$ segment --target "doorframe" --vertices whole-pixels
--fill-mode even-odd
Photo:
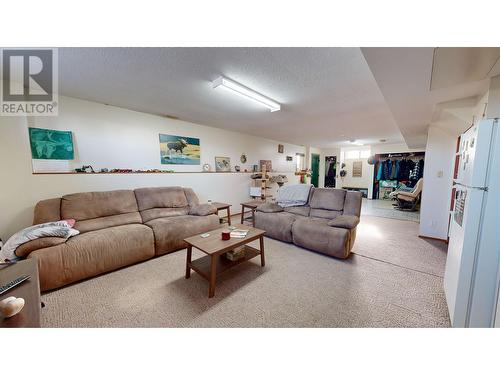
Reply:
[[[319,187],[319,176],[320,162],[321,164],[320,158],[320,154],[312,153],[311,154],[311,185],[312,183],[315,187]],[[313,168],[313,159],[316,158],[317,158],[317,164],[316,168]],[[313,183],[313,179],[315,174],[316,176],[316,184]]]

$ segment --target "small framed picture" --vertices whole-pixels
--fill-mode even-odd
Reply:
[[[280,144],[278,146],[278,153],[284,153],[284,145]]]
[[[230,172],[231,170],[230,158],[228,157],[220,157],[216,156],[215,158],[215,162],[216,172]]]

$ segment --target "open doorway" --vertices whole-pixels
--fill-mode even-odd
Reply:
[[[311,183],[315,186],[313,187],[318,187],[319,185],[319,170],[320,156],[321,155],[312,153],[311,156]]]
[[[327,188],[335,188],[336,186],[336,169],[337,157],[335,156],[326,156],[325,159],[325,181],[324,186]]]

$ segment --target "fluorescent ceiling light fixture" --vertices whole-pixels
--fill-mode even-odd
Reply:
[[[261,94],[250,89],[236,82],[222,76],[221,76],[212,82],[214,90],[215,89],[223,88],[235,94],[245,98],[250,99],[258,103],[267,107],[272,112],[279,111],[281,108],[280,104],[266,97]]]
[[[363,146],[365,145],[361,142],[354,140],[350,140],[349,142],[354,145],[359,146]]]

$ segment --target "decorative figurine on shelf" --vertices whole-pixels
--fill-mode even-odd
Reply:
[[[76,167],[75,172],[80,173],[95,173],[95,172],[92,166],[90,165],[87,166],[83,165],[82,168],[77,168]]]
[[[202,168],[203,170],[203,172],[209,172],[211,171],[211,167],[210,164],[206,163],[207,164],[204,164]]]
[[[237,166],[235,166],[235,171],[238,172],[240,172],[240,166],[235,165]]]

